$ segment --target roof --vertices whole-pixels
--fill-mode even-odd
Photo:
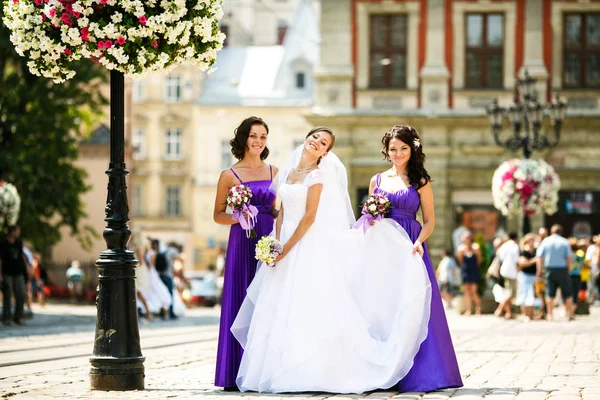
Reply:
[[[90,137],[81,142],[81,144],[104,145],[110,144],[110,129],[106,125],[102,124],[93,131]]]
[[[319,33],[316,13],[308,0],[301,0],[295,11],[293,23],[288,29],[283,45],[271,46],[225,47],[217,55],[216,71],[206,76],[203,90],[198,102],[203,105],[283,106],[311,106],[313,102],[313,86],[310,81],[314,66],[318,65],[319,47]],[[307,83],[304,89],[296,89],[296,73],[305,73]]]

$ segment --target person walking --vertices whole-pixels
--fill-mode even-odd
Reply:
[[[21,232],[20,227],[15,225],[8,228],[7,238],[0,243],[0,285],[2,286],[3,302],[2,324],[7,325],[14,323],[18,325],[25,325],[23,318],[26,293],[26,287],[27,261],[23,251],[23,245],[20,236]],[[14,315],[12,312],[12,300],[13,294],[15,299],[15,306]]]
[[[546,319],[550,322],[553,318],[554,298],[559,287],[564,301],[565,315],[569,320],[574,320],[574,308],[572,288],[569,273],[572,267],[572,254],[568,240],[562,236],[563,229],[561,225],[556,224],[551,227],[551,235],[544,239],[537,250],[536,255],[542,258],[545,270],[546,290]]]
[[[463,244],[458,247],[457,258],[461,268],[461,276],[463,284],[466,310],[463,315],[471,315],[473,303],[475,307],[475,315],[481,315],[481,300],[478,291],[478,286],[481,278],[479,269],[479,265],[481,261],[481,250],[478,244],[474,243],[472,234],[469,232],[464,232],[462,239]]]
[[[534,246],[535,238],[534,234],[528,233],[520,240],[520,255],[518,261],[518,267],[519,271],[517,275],[517,294],[515,304],[520,306],[523,320],[528,321],[534,319],[534,308],[541,306],[541,300],[536,298],[534,286],[538,276],[541,276],[541,271],[539,258],[535,256],[535,250]]]
[[[508,319],[512,318],[512,301],[516,294],[517,285],[518,263],[521,251],[517,242],[517,235],[514,231],[508,234],[508,240],[498,249],[497,253],[500,260],[501,261],[500,274],[504,279],[504,290],[505,294],[503,300],[500,304],[499,308],[504,311],[504,318]]]

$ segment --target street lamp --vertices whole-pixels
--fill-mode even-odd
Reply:
[[[517,90],[518,94],[514,99],[512,104],[507,108],[500,107],[496,98],[486,109],[495,143],[499,146],[515,151],[522,149],[525,160],[529,158],[534,150],[541,150],[554,147],[558,144],[566,112],[566,105],[556,93],[551,103],[544,107],[538,102],[535,87],[535,81],[525,69],[524,77],[517,80]],[[547,136],[541,132],[542,122],[545,110],[548,114],[552,125],[552,136]],[[506,115],[513,129],[513,135],[505,139],[501,139],[502,124]],[[531,231],[529,216],[523,215],[523,234]]]

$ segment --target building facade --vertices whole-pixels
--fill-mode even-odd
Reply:
[[[227,45],[219,52],[215,71],[207,75],[190,66],[179,66],[168,75],[154,74],[132,83],[132,132],[134,165],[131,178],[131,207],[133,224],[144,237],[157,238],[166,243],[172,241],[184,246],[187,268],[204,268],[213,263],[219,246],[226,245],[229,227],[216,225],[212,220],[216,185],[221,171],[235,163],[229,142],[240,122],[252,114],[263,118],[270,127],[269,142],[271,153],[267,162],[278,165],[310,128],[310,123],[302,116],[310,113],[313,105],[313,68],[318,64],[318,4],[307,0],[269,1],[226,1],[222,28],[229,36]],[[285,32],[274,28],[278,19],[287,21]]]
[[[516,80],[527,70],[536,80],[538,98],[544,104],[556,92],[569,103],[560,143],[554,149],[534,153],[533,158],[543,158],[555,167],[562,181],[560,212],[551,217],[537,216],[531,221],[534,228],[554,222],[563,222],[569,235],[600,231],[600,161],[600,111],[597,103],[600,93],[600,1],[502,0],[323,0],[321,6],[321,57],[316,73],[316,105],[307,119],[313,125],[328,124],[337,133],[336,150],[349,168],[352,201],[358,205],[366,192],[371,176],[387,168],[380,153],[382,135],[397,123],[413,125],[421,135],[435,197],[436,227],[429,241],[435,257],[443,247],[451,247],[451,233],[461,222],[490,239],[506,230],[519,230],[519,219],[505,220],[493,207],[491,184],[493,172],[502,161],[522,155],[494,145],[485,109],[495,97],[504,106],[515,96]],[[547,117],[541,129],[548,134],[552,128]],[[512,129],[505,120],[503,135],[512,135]]]

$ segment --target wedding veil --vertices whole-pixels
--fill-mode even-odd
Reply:
[[[348,188],[347,171],[343,164],[336,154],[331,151],[322,158],[318,167],[323,175],[323,189],[320,200],[319,206],[315,223],[321,226],[327,226],[329,230],[335,227],[342,228],[348,228],[354,224],[355,218],[352,208],[348,192]],[[280,169],[271,186],[270,190],[278,193],[281,185],[285,183],[290,172],[297,167],[304,149],[304,143],[294,150]]]

